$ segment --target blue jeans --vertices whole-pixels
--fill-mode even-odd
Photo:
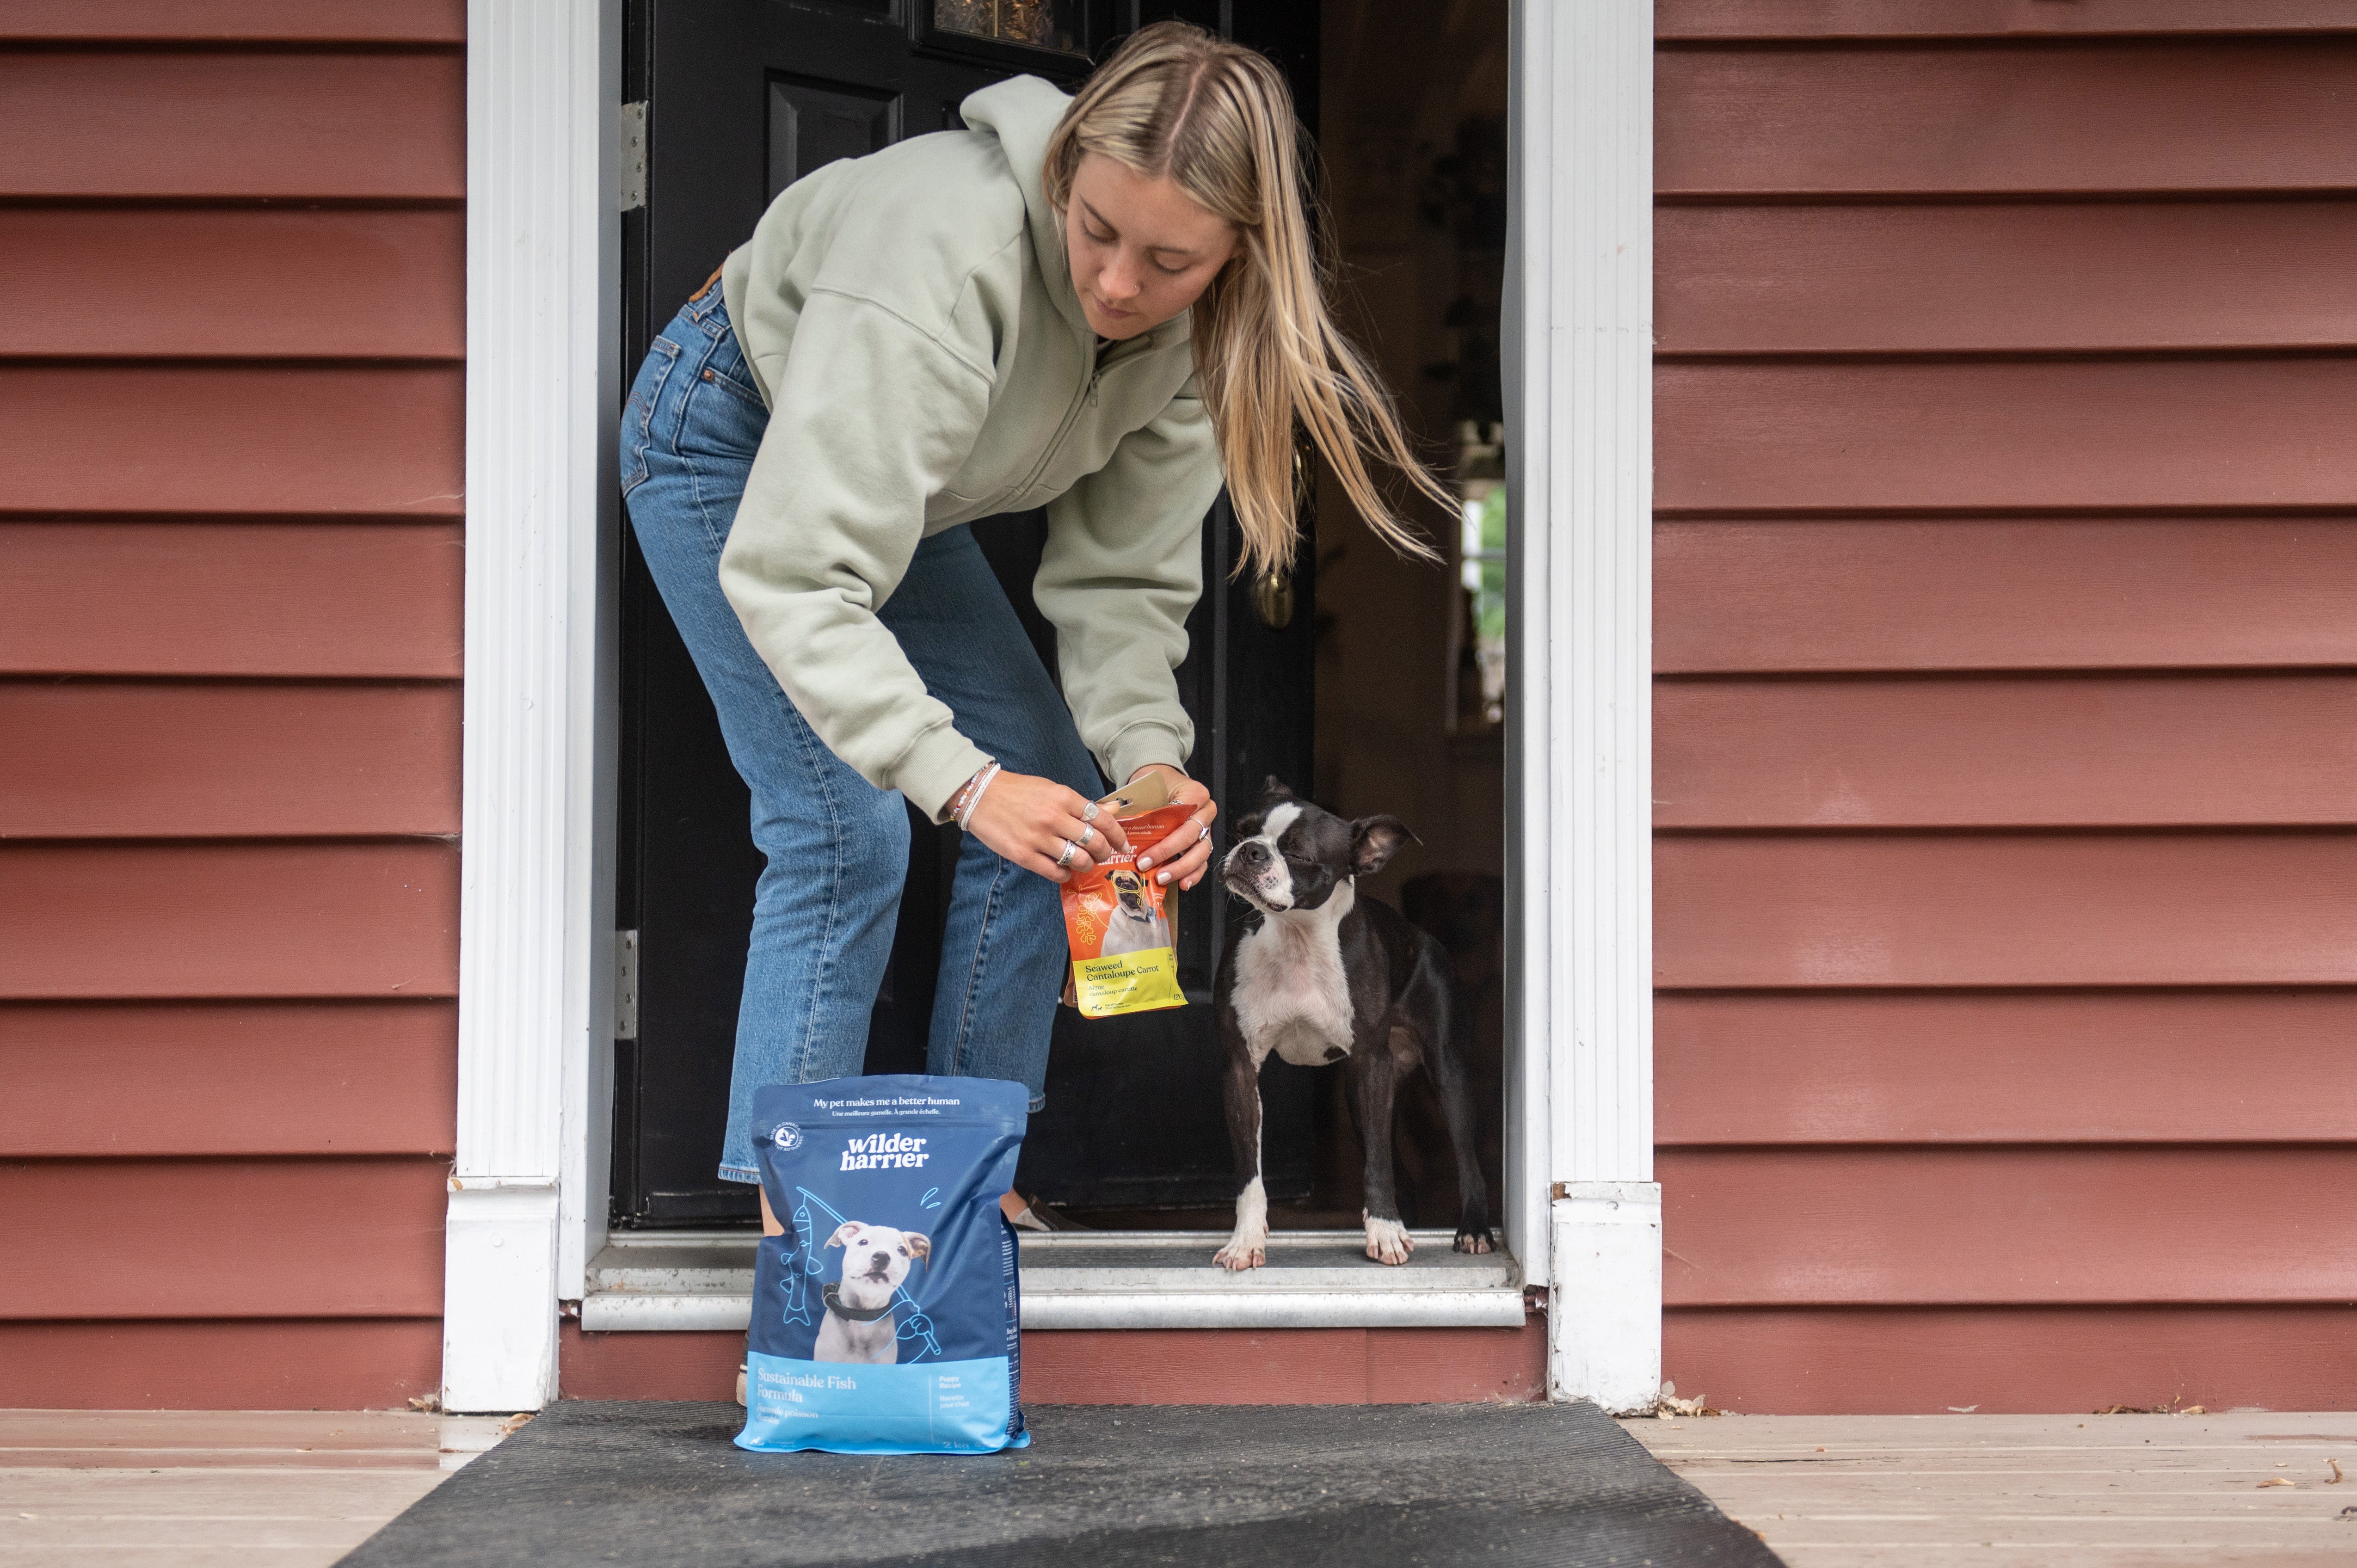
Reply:
[[[645,560],[714,702],[731,758],[751,792],[750,834],[768,859],[758,884],[719,1175],[728,1180],[758,1182],[748,1133],[752,1097],[759,1087],[857,1074],[863,1067],[870,1018],[892,946],[910,836],[901,795],[875,788],[827,749],[753,649],[718,584],[717,568],[767,419],[715,284],[688,304],[653,342],[624,408],[619,451],[627,507]],[[952,709],[959,730],[1011,771],[1047,776],[1093,797],[1103,785],[1071,715],[971,532],[956,527],[922,542],[904,579],[877,612],[931,692]],[[1056,886],[1004,860],[968,834],[957,863],[929,1037],[927,1071],[1022,1081],[1039,1106],[1068,947]]]

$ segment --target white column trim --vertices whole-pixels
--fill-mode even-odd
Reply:
[[[468,133],[465,673],[457,1146],[446,1247],[443,1403],[453,1411],[536,1409],[556,1391],[557,1300],[579,1293],[587,1254],[602,1240],[610,1082],[616,512],[612,486],[619,297],[616,146],[620,31],[618,0],[469,0],[468,20]]]
[[[1652,1181],[1651,817],[1652,13],[1652,0],[1519,0],[1512,14],[1512,209],[1506,371],[1515,555],[1510,765],[1516,850],[1511,901],[1518,1049],[1544,1059],[1510,1109],[1510,1234],[1519,1254],[1537,1263],[1533,1243],[1549,1238],[1550,1321],[1552,1391],[1628,1410],[1651,1403],[1660,1369],[1659,1192]]]

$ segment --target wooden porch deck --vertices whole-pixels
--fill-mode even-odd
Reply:
[[[1624,1422],[1647,1448],[1764,1539],[1792,1568],[1942,1568],[1963,1563],[2071,1564],[2072,1568],[2357,1564],[2357,1415],[2239,1412],[2224,1414],[1844,1416],[1738,1416]]]
[[[1944,1568],[1952,1563],[2071,1563],[2075,1568],[2357,1563],[2357,1414],[2237,1412],[2222,1415],[1747,1416],[1627,1422],[1639,1439],[1798,1568]],[[0,1567],[167,1563],[199,1568],[324,1568],[500,1436],[499,1420],[382,1412],[0,1412]]]
[[[377,1412],[141,1412],[0,1411],[0,1568],[91,1568],[102,1563],[130,1568],[321,1568],[333,1563],[457,1468],[500,1440],[500,1419]]]

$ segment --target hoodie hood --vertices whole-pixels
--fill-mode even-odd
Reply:
[[[1041,280],[1060,315],[1080,332],[1093,335],[1072,285],[1061,220],[1045,195],[1042,175],[1047,144],[1071,98],[1041,78],[1026,75],[999,82],[971,94],[961,105],[961,115],[970,129],[996,138],[1025,201],[1028,225]]]
[[[1041,282],[1060,314],[1086,341],[1094,342],[1095,333],[1080,304],[1072,282],[1061,217],[1045,196],[1043,176],[1046,145],[1072,98],[1040,78],[1022,75],[980,90],[963,102],[960,112],[969,129],[996,137],[1025,201],[1028,226]],[[1162,349],[1190,338],[1192,312],[1184,312],[1142,335],[1138,349]]]

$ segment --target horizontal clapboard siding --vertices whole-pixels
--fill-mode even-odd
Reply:
[[[6,510],[21,514],[157,512],[456,518],[463,515],[463,371],[457,366],[75,366],[0,369],[0,422],[16,437],[0,461]]]
[[[2345,134],[2357,38],[2109,39],[2102,46],[2019,42],[1920,47],[1664,49],[1657,59],[1656,186],[1663,198],[1901,196],[1911,198],[2041,193],[2094,196],[2151,192],[2346,191],[2357,188],[2357,143]]]
[[[1655,822],[1664,828],[2194,826],[2226,822],[2275,825],[2357,825],[2357,675],[2330,674],[1792,680],[1692,680],[1660,684],[1655,696]]]
[[[1657,839],[1656,983],[1666,988],[2357,984],[2357,836],[2342,832],[2191,833],[1672,835]]]
[[[2357,467],[2348,460],[2348,432],[2357,422],[2357,360],[2335,358],[1947,363],[1668,363],[1656,376],[1656,503],[1664,512],[2104,509],[2357,508]]]
[[[2141,1306],[1685,1309],[1671,1313],[1664,1326],[1664,1359],[1684,1389],[1753,1410],[1839,1413],[2096,1411],[2118,1404],[2145,1409],[2253,1406],[2283,1411],[2357,1406],[2357,1312],[2341,1305],[2242,1306]]]
[[[27,0],[0,11],[0,43],[95,41],[179,44],[240,42],[461,45],[465,38],[465,0],[371,0],[368,3],[323,4],[320,0]]]
[[[0,1194],[24,1286],[0,1306],[0,1404],[393,1406],[438,1380],[442,1212],[454,1133],[459,724],[463,627],[465,6],[455,0],[359,6],[276,0],[103,0],[0,13]]]
[[[2168,203],[1666,207],[1658,211],[1658,352],[1663,356],[1792,352],[1889,354],[2272,349],[2357,345],[2357,301],[2345,281],[2357,267],[2357,214],[2347,203],[2307,201]]]
[[[11,1293],[10,1316],[25,1318],[225,1318],[261,1315],[288,1317],[432,1316],[439,1313],[447,1161],[416,1157],[252,1160],[158,1160],[132,1157],[95,1161],[37,1161],[0,1165],[0,1201],[12,1216],[12,1246],[24,1274]]]
[[[456,1008],[449,1001],[415,1002],[102,1003],[0,1006],[0,1079],[10,1090],[0,1101],[0,1157],[244,1156],[448,1154],[455,1147]]]
[[[2038,517],[1922,521],[1867,515],[1833,521],[1663,521],[1655,531],[1656,670],[1663,673],[2254,669],[2357,665],[2357,520],[2346,516],[2221,519]]]
[[[402,1409],[408,1399],[436,1393],[440,1386],[442,1326],[437,1316],[381,1318],[76,1320],[0,1323],[0,1401],[14,1409]]]
[[[12,738],[0,758],[0,819],[8,836],[26,838],[452,835],[459,830],[460,693],[453,683],[392,685],[330,682],[221,684],[0,682],[0,731]]]
[[[2357,1344],[2357,1235],[2322,1195],[2357,1172],[2357,1083],[2345,1069],[2357,985],[2357,483],[2344,436],[2357,413],[2357,316],[2341,284],[2357,252],[2357,150],[2330,126],[2357,101],[2357,17],[2292,1],[2036,5],[2009,0],[1663,0],[1658,71],[1656,693],[1657,1126],[1665,1197],[1666,1373],[1728,1408],[1801,1411],[2088,1408],[2109,1403],[2310,1404],[2301,1357],[2346,1358]]]
[[[307,49],[249,53],[159,48],[80,53],[46,49],[0,52],[0,135],[12,156],[0,163],[0,198],[69,199],[247,201],[265,199],[458,201],[464,195],[464,62],[457,48],[339,54]]]
[[[2013,1147],[1996,1154],[1956,1148],[1663,1152],[1659,1166],[1671,1254],[1665,1264],[1665,1296],[1670,1305],[2269,1303],[2347,1304],[2357,1250],[2357,1205],[2283,1201],[2287,1194],[2324,1195],[2345,1184],[2351,1157],[2340,1147],[2164,1148]]]
[[[2049,0],[1655,0],[1657,37],[1663,41],[1770,41],[1901,38],[1980,38],[2168,34],[2222,35],[2288,31],[2357,31],[2357,18],[2338,0],[2070,0],[2066,5]]]
[[[374,997],[453,997],[457,980],[457,845],[439,842],[370,843],[127,843],[0,845],[0,875],[13,896],[0,906],[0,999]]]
[[[2357,989],[2194,991],[1796,991],[1663,993],[1657,1001],[1656,1136],[1663,1146],[1958,1144],[2318,1143],[2357,1141],[2357,1074],[2348,1070],[2351,1042],[2357,1039]]]
[[[0,548],[11,568],[0,576],[0,669],[13,674],[197,677],[457,679],[463,652],[464,540],[460,523],[143,521],[120,516],[78,523],[0,521]]]
[[[160,357],[459,360],[464,352],[464,213],[454,208],[289,211],[102,207],[16,210],[0,227],[0,355],[155,360]]]

